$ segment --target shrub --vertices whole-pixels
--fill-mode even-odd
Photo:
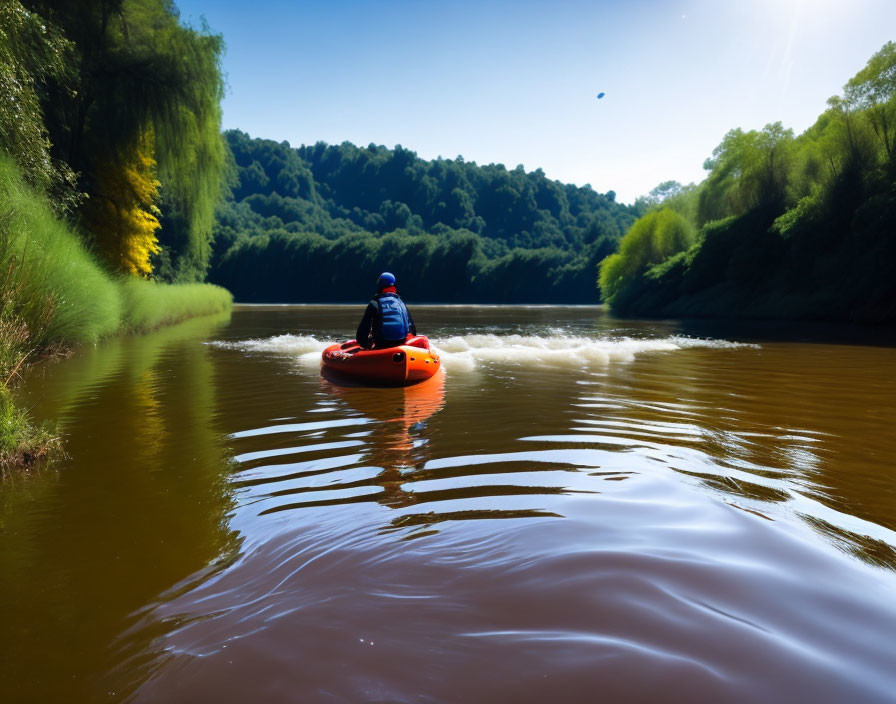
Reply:
[[[619,245],[619,251],[603,260],[600,265],[599,283],[603,299],[612,304],[613,299],[622,287],[654,265],[677,253],[687,249],[695,242],[695,232],[693,226],[684,218],[676,212],[668,208],[663,208],[648,213],[634,223]]]

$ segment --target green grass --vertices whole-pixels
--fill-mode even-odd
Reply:
[[[25,464],[47,454],[57,442],[45,428],[35,427],[14,404],[10,389],[24,365],[50,350],[94,343],[117,332],[145,332],[192,317],[228,311],[233,296],[223,288],[206,284],[168,285],[107,273],[73,229],[53,215],[44,197],[23,184],[17,166],[0,152],[0,465]]]
[[[160,284],[130,277],[119,282],[123,305],[122,327],[131,332],[145,332],[162,326],[176,323],[195,316],[213,314],[229,310],[232,304],[232,295],[226,289],[208,284]]]
[[[12,466],[28,466],[38,460],[61,451],[61,440],[48,426],[38,426],[33,424],[26,413],[16,406],[8,387],[0,386],[0,476],[2,476],[6,468]]]
[[[197,316],[220,312],[230,308],[232,297],[225,289],[207,284],[164,285],[131,277],[115,277],[103,269],[75,232],[65,223],[55,218],[43,197],[24,184],[14,163],[0,153],[0,347],[6,350],[0,354],[0,383],[23,355],[50,347],[93,343],[104,337],[121,331],[142,332]]]
[[[101,269],[75,233],[63,222],[55,218],[44,199],[22,183],[16,165],[0,154],[0,307],[0,319],[8,325],[25,325],[25,349],[34,350],[53,345],[67,345],[93,342],[117,330],[121,323],[121,296],[115,279]],[[21,339],[15,346],[22,349]]]

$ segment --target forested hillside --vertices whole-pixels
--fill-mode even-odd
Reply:
[[[287,143],[253,138],[237,130],[224,133],[233,157],[230,197],[218,208],[213,259],[209,279],[230,289],[241,301],[363,301],[380,270],[390,269],[398,276],[401,293],[416,301],[538,302],[597,302],[595,283],[598,262],[616,249],[618,240],[634,220],[638,210],[615,202],[615,196],[550,180],[539,170],[527,173],[520,166],[510,171],[501,165],[479,166],[460,158],[425,161],[403,147],[314,144],[293,149]]]
[[[896,322],[896,43],[888,42],[844,88],[843,96],[834,96],[815,124],[798,137],[777,122],[755,131],[731,130],[704,166],[710,173],[700,185],[684,187],[669,181],[652,194],[653,210],[636,223],[621,242],[620,250],[602,262],[600,283],[604,297],[617,312],[659,316],[722,316],[833,319],[878,322]]]

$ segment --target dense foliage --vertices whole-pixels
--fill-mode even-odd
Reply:
[[[221,194],[221,176],[226,153],[220,134],[220,101],[224,90],[219,64],[222,38],[181,25],[173,3],[161,0],[0,0],[0,107],[0,146],[14,157],[30,183],[46,191],[54,203],[80,205],[75,215],[92,246],[113,269],[149,276],[153,254],[162,279],[203,279],[208,263],[214,208]]]
[[[656,264],[660,263],[673,254],[688,248],[695,241],[694,228],[685,218],[670,208],[662,208],[649,212],[635,223],[621,241],[619,250],[601,262],[599,283],[605,297],[609,299],[615,298],[620,286],[628,279]]]
[[[627,242],[655,212],[645,216],[624,239],[620,252],[602,263],[601,285],[604,295],[616,311],[656,315],[704,315],[896,321],[896,43],[889,42],[845,85],[843,95],[833,98],[815,124],[798,137],[775,122],[758,131],[731,130],[705,165],[710,175],[697,187],[666,183],[643,204],[667,212],[674,210],[700,228],[694,245],[685,240],[666,250],[659,262],[649,237]]]
[[[72,45],[56,27],[48,26],[42,18],[28,11],[17,0],[0,0],[0,151],[13,156],[27,182],[48,195],[58,213],[64,214],[76,205],[78,196],[75,186],[75,174],[66,163],[51,157],[51,144],[43,117],[39,89],[50,81],[67,88],[71,80]]]
[[[597,263],[614,250],[620,236],[634,220],[636,210],[616,203],[614,193],[605,194],[549,180],[540,169],[527,174],[521,166],[510,171],[501,165],[479,166],[460,158],[426,161],[400,146],[395,147],[316,144],[293,149],[288,144],[253,138],[237,130],[225,134],[233,156],[232,194],[219,209],[210,279],[232,290],[240,301],[346,301],[364,299],[380,270],[391,269],[398,276],[402,293],[418,301],[596,302],[595,280]]]

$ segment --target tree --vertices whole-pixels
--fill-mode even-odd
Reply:
[[[219,62],[224,42],[204,27],[198,30],[180,24],[175,6],[166,0],[30,0],[24,4],[59,27],[74,46],[76,77],[70,87],[59,80],[46,81],[42,104],[54,155],[82,174],[81,183],[88,195],[96,194],[113,163],[124,169],[140,160],[132,151],[145,133],[152,133],[161,198],[162,226],[158,240],[176,263],[177,278],[202,278],[208,260],[214,208],[220,197],[225,154],[220,133],[220,101],[224,92]],[[128,181],[124,173],[112,181]]]
[[[150,257],[160,251],[156,233],[160,225],[158,218],[160,214],[157,204],[160,183],[155,176],[155,161],[152,157],[152,136],[145,136],[140,143],[126,152],[128,160],[123,163],[112,159],[97,166],[95,191],[84,207],[83,223],[93,234],[97,242],[99,252],[114,269],[133,275],[148,277],[152,271]]]
[[[738,215],[760,206],[772,209],[783,209],[786,198],[792,160],[793,131],[776,122],[768,124],[760,131],[753,130],[746,132],[738,128],[728,132],[720,145],[714,149],[712,158],[706,160],[703,167],[711,172],[699,192],[697,206],[697,223],[701,224],[733,215]]]
[[[623,287],[645,272],[649,267],[662,262],[669,257],[690,247],[695,242],[695,232],[693,226],[679,214],[667,208],[650,212],[634,223],[620,242],[618,252],[610,255],[600,263],[599,284],[603,299],[611,303]]]
[[[881,50],[874,54],[865,67],[848,82],[844,89],[844,101],[850,108],[863,110],[874,133],[883,146],[888,164],[893,164],[896,159],[896,43],[890,41]]]

